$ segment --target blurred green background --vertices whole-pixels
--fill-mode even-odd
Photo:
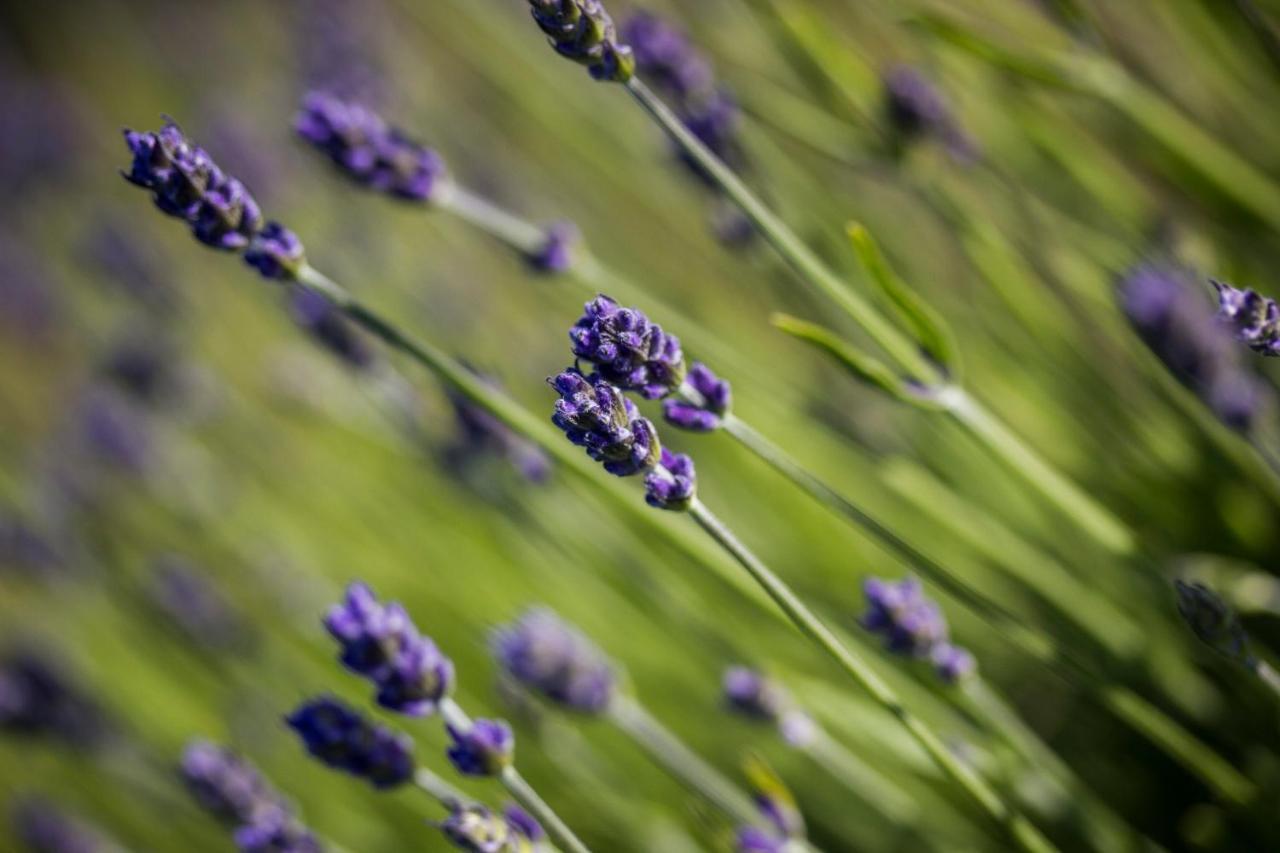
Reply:
[[[1197,272],[1269,292],[1280,257],[1279,5],[1218,0],[955,0],[951,2],[732,0],[645,4],[685,27],[741,102],[749,182],[858,289],[866,289],[843,233],[849,219],[866,224],[896,267],[956,329],[968,385],[1028,441],[1140,534],[1145,557],[1123,561],[1092,544],[951,422],[887,401],[768,324],[779,309],[854,333],[760,242],[723,246],[712,227],[718,201],[676,164],[665,139],[616,87],[598,85],[547,49],[519,0],[158,3],[89,1],[6,4],[0,12],[0,274],[0,651],[46,658],[101,708],[107,732],[85,740],[17,732],[0,737],[0,790],[11,804],[40,794],[130,850],[231,850],[229,834],[191,802],[171,769],[192,736],[234,745],[294,801],[309,826],[349,851],[443,850],[438,807],[412,788],[383,794],[308,760],[280,717],[305,697],[329,690],[364,706],[366,686],[339,669],[318,618],[355,577],[401,602],[458,665],[458,698],[474,715],[513,716],[525,774],[597,851],[725,849],[724,827],[606,723],[515,713],[496,693],[487,631],[534,603],[547,603],[590,635],[627,670],[627,688],[712,763],[735,777],[747,751],[761,752],[793,791],[822,850],[913,850],[893,825],[767,731],[726,715],[718,700],[721,669],[743,660],[768,668],[848,747],[926,805],[921,825],[941,850],[1002,850],[1007,842],[950,789],[889,716],[844,682],[799,636],[657,526],[700,542],[684,517],[620,513],[592,486],[559,471],[532,485],[498,455],[459,458],[457,419],[434,378],[380,350],[393,372],[350,372],[298,333],[281,290],[193,241],[117,175],[128,161],[118,127],[154,128],[167,113],[305,241],[310,260],[388,316],[493,377],[539,417],[552,410],[545,378],[569,364],[565,332],[592,293],[571,279],[533,277],[509,251],[445,213],[397,204],[348,184],[291,133],[302,94],[316,87],[363,99],[441,153],[456,179],[536,221],[574,220],[596,254],[684,318],[664,319],[694,356],[707,349],[687,320],[737,358],[713,366],[734,383],[736,412],[983,593],[1074,647],[1093,672],[1151,704],[1182,734],[1167,739],[1020,652],[983,620],[936,590],[957,639],[977,655],[985,683],[1106,803],[1150,843],[1170,849],[1280,848],[1277,699],[1246,672],[1198,644],[1178,621],[1170,579],[1189,572],[1208,579],[1238,608],[1262,658],[1274,656],[1279,608],[1280,486],[1257,452],[1169,376],[1128,327],[1114,297],[1118,277],[1143,258],[1171,258]],[[1067,804],[1041,794],[1036,773],[930,675],[855,633],[863,578],[909,571],[872,539],[840,522],[726,438],[663,432],[668,444],[697,458],[700,495],[832,622],[848,630],[913,708],[1066,849],[1090,849]],[[980,156],[961,163],[934,140],[889,152],[879,73],[905,61],[936,82]],[[160,364],[160,391],[130,395],[111,377],[132,347]],[[448,775],[438,725],[410,724],[420,762]],[[193,629],[189,608],[211,596],[215,615]],[[497,803],[498,787],[466,782],[466,790]],[[1271,388],[1274,367],[1244,353]],[[164,595],[175,573],[197,587]],[[0,849],[24,849],[0,823]],[[640,5],[610,3],[618,19]]]

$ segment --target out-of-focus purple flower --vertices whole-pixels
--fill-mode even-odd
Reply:
[[[75,175],[77,166],[86,159],[82,156],[87,127],[91,126],[75,94],[48,74],[33,75],[0,61],[0,115],[4,115],[10,131],[0,135],[0,192],[13,198],[32,185],[48,186],[51,181],[67,180]]]
[[[133,157],[130,170],[124,174],[127,180],[150,191],[157,206],[165,213],[185,220],[190,224],[197,239],[214,248],[237,251],[243,249],[264,224],[258,204],[238,180],[224,174],[205,151],[190,141],[175,123],[169,121],[161,130],[153,132],[124,131],[125,141]]]
[[[1274,300],[1249,289],[1238,289],[1226,283],[1215,280],[1211,282],[1219,294],[1219,316],[1231,330],[1236,339],[1247,344],[1251,349],[1265,356],[1280,356],[1280,306]]]
[[[679,339],[667,333],[638,309],[623,308],[607,296],[599,295],[585,305],[584,312],[569,333],[574,356],[593,364],[599,374],[607,381],[625,390],[633,391],[648,399],[657,399],[674,393],[686,377],[686,366]]]
[[[901,142],[906,143],[930,137],[941,140],[955,159],[963,161],[971,159],[976,154],[972,140],[960,128],[938,88],[916,68],[905,64],[890,66],[882,75],[886,117]]]
[[[467,730],[461,731],[451,725],[446,728],[453,743],[447,750],[447,756],[456,769],[464,775],[481,776],[495,776],[512,763],[514,755],[514,736],[509,725],[502,720],[476,719]]]
[[[530,266],[537,271],[552,274],[567,272],[573,265],[575,258],[575,250],[582,237],[576,225],[568,221],[561,221],[552,224],[546,228],[544,241],[537,251],[527,256]]]
[[[106,211],[97,217],[92,229],[77,247],[77,261],[100,280],[108,282],[149,310],[162,314],[171,312],[177,304],[176,292],[163,277],[155,261],[145,251],[135,231],[127,230]],[[6,254],[0,249],[0,257]]]
[[[540,848],[540,838],[526,834],[529,825],[523,821],[514,821],[507,816],[496,814],[481,804],[454,802],[449,804],[450,814],[439,826],[446,838],[456,847],[469,853],[533,853]]]
[[[374,352],[362,335],[331,301],[317,292],[304,288],[296,288],[291,301],[291,314],[298,326],[305,330],[314,340],[348,366],[357,370],[365,370],[374,363]]]
[[[16,239],[9,239],[0,233],[0,328],[21,340],[41,342],[55,329],[62,314],[62,302],[59,289],[48,268],[30,248]]]
[[[516,622],[494,631],[491,644],[495,657],[504,672],[521,684],[567,709],[590,714],[603,713],[609,706],[616,688],[616,673],[607,658],[587,637],[564,621],[548,608],[528,609]]]
[[[613,21],[598,0],[529,0],[534,20],[547,36],[552,47],[562,56],[585,66],[595,80],[626,83],[635,73],[635,59],[630,47],[619,42]]]
[[[787,845],[786,839],[780,838],[759,827],[745,826],[738,829],[735,840],[735,853],[784,853]]]
[[[98,853],[112,849],[100,834],[79,820],[72,818],[49,802],[41,798],[29,797],[18,801],[13,807],[11,817],[15,838],[29,853]]]
[[[326,153],[348,176],[374,190],[411,201],[431,202],[446,178],[444,162],[437,152],[418,143],[362,105],[344,101],[326,93],[314,92],[307,96],[295,121],[295,128],[301,137]]]
[[[57,575],[67,567],[63,549],[57,539],[31,519],[16,512],[0,510],[0,575],[6,570],[12,570],[23,575],[46,577]]]
[[[132,334],[108,351],[101,363],[102,373],[118,388],[137,400],[152,404],[161,402],[173,396],[179,383],[177,372],[177,356],[169,342],[145,333]]]
[[[82,747],[91,747],[100,743],[108,732],[107,722],[100,707],[69,679],[62,669],[49,658],[31,651],[17,651],[9,654],[0,663],[0,729],[22,734],[59,738]]]
[[[897,582],[868,578],[863,584],[868,607],[860,621],[862,627],[883,639],[887,648],[896,654],[932,661],[941,679],[947,683],[953,683],[975,671],[975,661],[967,651],[950,643],[947,623],[938,605],[926,597],[918,578],[907,577]]]
[[[387,82],[391,79],[382,58],[386,53],[392,18],[386,15],[383,4],[354,4],[341,0],[310,0],[296,4],[297,14],[289,29],[295,34],[305,89],[330,92],[343,97],[374,102],[385,93]]]
[[[495,453],[504,457],[530,482],[537,484],[545,482],[551,474],[552,464],[548,456],[536,445],[514,432],[490,413],[450,387],[446,392],[454,411],[459,428],[459,438],[448,450],[448,460],[459,468],[475,458]],[[499,384],[494,377],[472,370],[478,378],[491,387],[498,388]]]
[[[279,808],[282,804],[279,796],[252,765],[231,751],[203,740],[193,740],[185,747],[180,766],[181,776],[191,794],[202,808],[220,820],[235,825],[250,823],[267,811]]]
[[[725,703],[731,710],[750,718],[775,724],[783,738],[790,746],[801,747],[809,745],[817,733],[817,725],[809,715],[795,705],[791,697],[783,687],[756,670],[743,666],[734,666],[726,669],[722,681],[722,690]]]
[[[256,269],[263,277],[272,280],[294,280],[305,263],[305,250],[301,241],[294,232],[277,222],[273,221],[268,223],[251,241],[244,254],[245,262]]]
[[[1258,380],[1240,364],[1238,351],[1223,323],[1216,322],[1209,307],[1198,295],[1188,276],[1174,268],[1142,263],[1130,270],[1120,282],[1118,292],[1123,310],[1140,337],[1181,383],[1200,397],[1226,425],[1241,431],[1248,430],[1267,401],[1267,394]]]
[[[661,451],[660,463],[649,471],[645,478],[646,502],[655,508],[672,511],[685,511],[692,505],[696,492],[696,473],[692,459],[687,454],[677,454],[664,447]]]
[[[334,697],[322,697],[303,704],[285,719],[288,725],[296,731],[311,754],[327,765],[366,780],[379,789],[393,788],[406,782],[413,776],[412,741],[407,736],[365,719],[359,712]]]
[[[1175,580],[1178,610],[1184,621],[1197,638],[1214,650],[1243,664],[1251,658],[1247,635],[1236,614],[1219,595],[1202,583]]]
[[[250,638],[250,629],[241,616],[205,573],[185,559],[170,555],[157,560],[147,587],[148,596],[154,605],[184,634],[196,645],[213,650],[228,650],[245,645]]]
[[[622,37],[631,47],[634,53],[637,70],[651,86],[677,99],[701,95],[714,88],[714,77],[709,63],[693,46],[686,34],[653,13],[642,11],[633,14],[622,23],[620,30]]]
[[[719,378],[702,362],[694,362],[690,367],[679,397],[668,398],[663,404],[664,419],[678,428],[699,432],[711,432],[723,425],[723,418],[729,411],[732,401],[731,386],[727,381]]]
[[[515,804],[508,804],[504,809],[504,816],[509,824],[515,829],[518,834],[535,843],[543,841],[546,837],[545,831],[538,821],[522,808]]]
[[[76,415],[78,437],[85,452],[95,459],[124,470],[134,472],[142,471],[148,464],[152,447],[152,427],[145,414],[120,393],[105,387],[91,388],[80,403]]]
[[[574,444],[585,448],[590,458],[603,463],[606,471],[617,476],[631,476],[647,471],[661,459],[661,449],[656,430],[648,420],[639,416],[634,406],[619,389],[597,374],[586,378],[577,369],[569,369],[549,381],[561,398],[556,401],[552,422],[566,433],[566,437]]]
[[[453,663],[442,654],[432,640],[419,633],[402,605],[396,602],[381,604],[367,585],[357,582],[349,585],[344,601],[334,606],[324,620],[326,628],[342,645],[341,662],[351,670],[366,677],[377,686],[377,703],[388,709],[412,716],[429,716],[437,710],[439,702],[451,692],[454,682]]]
[[[324,849],[316,837],[286,808],[276,807],[266,811],[251,822],[238,827],[232,837],[240,853],[320,853]]]

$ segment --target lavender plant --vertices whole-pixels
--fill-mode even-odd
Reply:
[[[1251,651],[1248,637],[1237,615],[1217,593],[1201,582],[1176,580],[1177,608],[1187,626],[1200,641],[1224,657],[1245,667],[1271,689],[1280,694],[1280,673],[1267,662],[1259,658]]]

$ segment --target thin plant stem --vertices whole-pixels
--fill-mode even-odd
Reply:
[[[545,230],[451,180],[442,190],[436,203],[438,207],[452,213],[473,226],[489,234],[522,254],[529,255],[537,252],[546,240]]]
[[[470,799],[465,794],[434,772],[424,767],[417,767],[414,773],[413,780],[415,785],[441,804],[447,806],[451,803],[467,803]]]
[[[867,801],[897,826],[912,827],[920,816],[920,810],[914,799],[873,767],[854,754],[821,726],[817,726],[810,741],[800,747],[808,756],[834,778],[859,797]]]
[[[693,519],[735,559],[769,595],[800,632],[812,640],[904,727],[947,776],[993,818],[1006,829],[1019,846],[1028,851],[1046,851],[1056,849],[1038,830],[1008,804],[969,766],[958,759],[926,724],[907,709],[889,686],[870,665],[852,652],[799,598],[788,586],[733,534],[731,530],[696,498],[688,510]]]
[[[1280,673],[1272,666],[1268,663],[1254,657],[1249,663],[1249,669],[1270,689],[1280,696]]]
[[[591,853],[586,846],[518,771],[514,764],[509,764],[500,771],[498,778],[515,800],[541,824],[554,843],[566,853]],[[454,699],[447,697],[439,703],[440,714],[448,726],[464,731],[471,727],[472,720]]]
[[[972,430],[980,429],[984,445],[1021,477],[1108,549],[1120,554],[1129,554],[1136,546],[1132,535],[1123,524],[1040,457],[962,390],[949,384],[940,368],[925,357],[912,341],[852,290],[708,148],[685,127],[681,121],[639,78],[632,78],[625,86],[637,102],[748,216],[763,236],[798,273],[841,307],[914,381],[939,390],[938,396],[955,405],[944,407],[958,421]]]
[[[608,709],[608,718],[631,738],[673,776],[739,824],[754,825],[760,823],[760,816],[750,797],[695,753],[633,698],[619,695],[615,698]]]

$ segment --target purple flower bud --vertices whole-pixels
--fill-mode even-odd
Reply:
[[[363,336],[331,301],[321,294],[305,288],[297,288],[291,302],[291,313],[296,323],[310,335],[312,339],[348,366],[358,371],[368,369],[374,362],[374,352]]]
[[[377,702],[384,707],[411,716],[429,716],[437,710],[438,703],[452,691],[454,680],[453,663],[441,653],[433,642],[419,633],[400,603],[381,604],[367,585],[357,582],[349,586],[344,601],[331,609],[324,622],[331,635],[343,645],[340,659],[345,666],[371,680],[377,686]]]
[[[183,755],[180,770],[186,786],[201,807],[224,822],[241,825],[253,822],[268,811],[281,808],[281,798],[261,776],[254,767],[231,751],[202,740],[189,742]]]
[[[238,179],[228,177],[210,187],[197,211],[193,226],[193,232],[198,240],[214,248],[238,251],[246,247],[251,239],[263,226],[263,217],[257,204]]]
[[[93,747],[102,741],[107,731],[107,722],[98,704],[82,692],[52,660],[32,652],[20,651],[8,655],[0,664],[0,730],[28,735],[58,738],[81,747]]]
[[[622,308],[607,296],[601,295],[586,304],[583,315],[569,332],[574,356],[592,363],[603,378],[624,390],[633,391],[648,399],[657,399],[674,393],[685,379],[686,367],[679,339],[664,332],[660,326],[651,322],[641,310]]]
[[[976,670],[976,662],[972,654],[960,647],[947,642],[936,645],[931,654],[931,659],[938,675],[944,683],[950,685],[955,684],[971,675]]]
[[[1251,658],[1247,636],[1236,614],[1219,595],[1202,583],[1176,580],[1175,585],[1178,598],[1177,608],[1184,621],[1198,639],[1219,653],[1244,664]]]
[[[1250,289],[1241,290],[1223,282],[1212,280],[1212,284],[1217,290],[1219,298],[1219,317],[1228,327],[1237,340],[1245,343],[1253,350],[1265,356],[1280,356],[1280,306],[1273,299],[1265,297]]]
[[[566,433],[566,437],[574,444],[585,448],[591,458],[602,463],[607,471],[617,476],[631,476],[651,469],[660,460],[661,448],[656,431],[649,421],[638,416],[635,408],[619,389],[597,374],[587,377],[575,369],[569,369],[548,381],[562,398],[556,401],[552,422]]]
[[[455,847],[470,853],[529,853],[533,849],[531,845],[537,839],[525,834],[525,824],[513,821],[504,816],[496,814],[481,804],[455,802],[450,804],[450,815],[439,826],[442,832]]]
[[[43,799],[28,798],[18,802],[11,811],[15,837],[29,853],[103,853],[116,847],[106,842],[102,836],[80,821],[73,818]]]
[[[538,821],[517,804],[508,804],[504,809],[504,815],[509,825],[521,836],[535,843],[543,841],[546,837],[545,831]]]
[[[786,839],[776,837],[765,830],[754,826],[745,826],[738,829],[735,841],[735,853],[784,853],[787,845]]]
[[[619,43],[613,22],[598,0],[529,0],[533,19],[547,36],[553,48],[562,56],[587,67],[592,77],[597,80],[625,83],[634,75],[635,61],[630,47]]]
[[[383,789],[395,787],[408,781],[413,775],[412,741],[407,736],[367,720],[355,710],[334,697],[322,697],[303,704],[286,718],[288,725],[296,731],[311,754],[327,765],[367,780],[376,788]]]
[[[662,447],[660,461],[645,477],[646,503],[656,508],[673,511],[686,511],[691,505],[696,493],[696,474],[692,459],[687,455],[674,453]]]
[[[264,277],[271,280],[294,280],[305,262],[305,250],[300,240],[295,233],[279,223],[271,221],[253,239],[244,254],[244,260]]]
[[[359,104],[344,101],[326,93],[314,92],[307,96],[295,122],[295,128],[300,136],[326,153],[335,164],[350,177],[376,191],[411,201],[431,202],[445,178],[444,163],[438,153],[413,140],[401,131],[387,124],[379,115]]]
[[[719,428],[723,422],[723,416],[728,413],[732,398],[729,382],[718,378],[706,365],[695,361],[689,370],[679,397],[665,400],[663,405],[664,419],[675,427],[698,432],[709,432]]]
[[[869,609],[861,619],[862,626],[869,631],[882,636],[888,649],[896,653],[921,658],[927,657],[935,646],[947,638],[947,626],[938,606],[924,596],[922,587],[917,579],[908,577],[897,583],[871,577],[863,583]]]
[[[278,807],[261,814],[254,821],[238,828],[234,834],[234,841],[240,853],[321,853],[322,847],[318,840],[286,809]]]
[[[452,726],[446,728],[453,742],[447,751],[447,756],[456,769],[464,775],[481,776],[495,776],[512,763],[514,755],[514,737],[510,726],[502,720],[476,719],[468,730],[460,731]]]
[[[529,263],[536,271],[553,274],[567,272],[573,266],[575,249],[581,238],[580,232],[572,222],[562,221],[550,225],[545,232],[545,240],[538,250],[527,257]]]
[[[514,623],[494,632],[491,645],[496,659],[504,672],[526,687],[571,710],[592,714],[602,713],[608,708],[615,689],[616,677],[612,666],[602,652],[584,635],[546,608],[535,608],[527,611]]]
[[[767,678],[759,671],[743,666],[734,666],[726,669],[722,681],[723,696],[729,708],[748,717],[772,722],[776,722],[790,705],[790,698],[781,686]]]

